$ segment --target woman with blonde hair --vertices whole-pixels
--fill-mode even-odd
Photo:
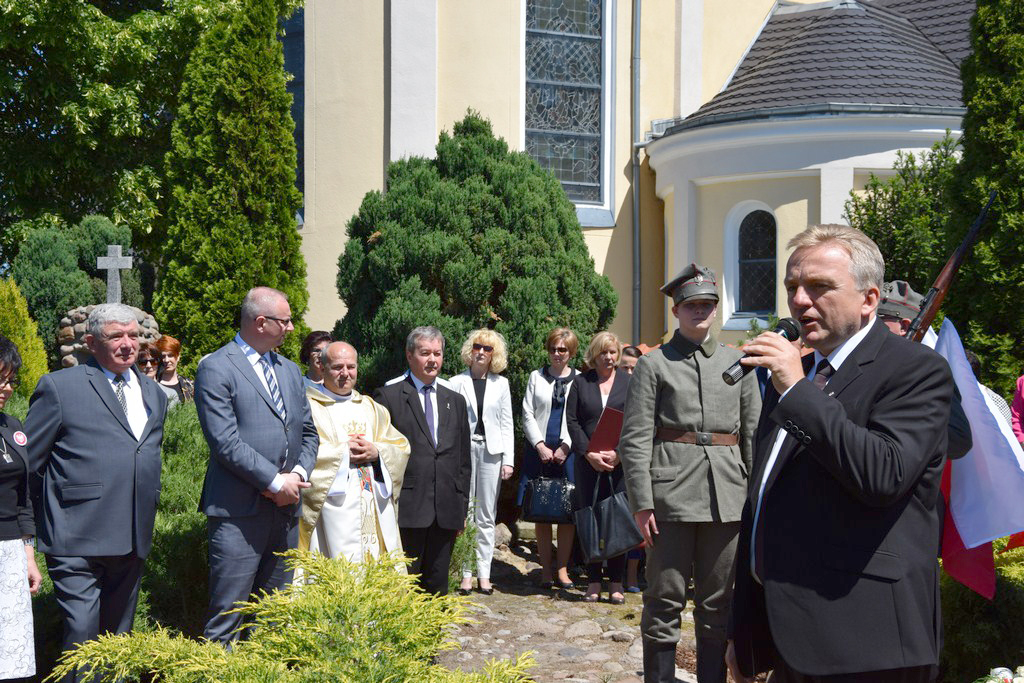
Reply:
[[[578,373],[569,364],[578,351],[578,338],[572,329],[562,327],[551,330],[547,336],[545,347],[548,354],[548,364],[530,374],[522,404],[523,428],[527,441],[521,469],[522,474],[516,504],[522,506],[528,482],[540,476],[575,481],[575,457],[566,424],[566,399],[570,386]],[[550,589],[557,583],[562,590],[574,588],[567,571],[575,533],[575,526],[571,523],[557,524],[557,561],[552,563],[552,524],[535,523],[538,553],[541,564],[541,588]]]
[[[605,408],[624,410],[630,376],[625,370],[617,367],[622,345],[613,333],[604,330],[594,336],[585,354],[585,362],[590,369],[576,378],[569,392],[566,410],[567,427],[576,456],[575,479],[579,507],[587,507],[624,489],[622,467],[617,450],[591,451],[587,446]],[[606,561],[609,584],[609,601],[616,605],[625,602],[622,585],[626,559],[624,554]],[[602,570],[600,562],[587,565],[589,585],[583,599],[588,602],[598,601],[602,586]],[[601,480],[595,497],[595,486],[600,476]]]
[[[460,392],[466,399],[471,442],[472,472],[469,495],[472,520],[477,527],[476,554],[478,588],[481,593],[489,595],[494,591],[490,581],[490,567],[494,549],[494,535],[497,501],[500,482],[511,477],[514,465],[514,437],[509,380],[499,375],[507,366],[507,348],[504,338],[494,330],[483,328],[470,332],[461,349],[461,358],[468,370],[449,379],[453,390]],[[465,566],[459,594],[467,595],[472,587],[473,571]]]

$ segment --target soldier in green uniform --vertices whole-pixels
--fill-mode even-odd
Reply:
[[[642,620],[644,683],[675,681],[675,652],[688,580],[694,581],[694,618],[697,642],[697,676],[699,683],[725,683],[726,630],[733,583],[736,543],[752,459],[752,442],[762,405],[754,373],[750,373],[734,386],[726,385],[721,374],[743,354],[717,342],[711,330],[717,311],[718,294],[714,272],[692,263],[660,290],[673,299],[678,328],[670,342],[642,357],[637,363],[629,389],[619,447],[629,501],[647,545],[648,561]]]

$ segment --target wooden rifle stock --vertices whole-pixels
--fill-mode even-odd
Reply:
[[[997,191],[993,190],[990,194],[988,201],[974,222],[961,243],[953,253],[929,290],[922,300],[921,309],[910,325],[905,337],[919,343],[927,330],[931,325],[947,294],[954,278],[966,257],[977,240],[983,223],[992,204],[997,195]]]

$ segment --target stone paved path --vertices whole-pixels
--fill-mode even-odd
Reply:
[[[523,541],[512,546],[501,545],[496,552],[491,575],[497,590],[490,596],[474,593],[465,599],[475,604],[471,609],[472,623],[457,628],[452,635],[459,648],[442,654],[439,663],[452,669],[477,670],[488,660],[508,658],[532,650],[536,664],[532,670],[536,682],[560,681],[567,683],[634,683],[642,681],[641,648],[639,629],[642,601],[641,594],[628,594],[626,605],[618,606],[605,602],[584,604],[582,587],[572,590],[541,590],[538,586],[540,571],[531,541]],[[692,620],[688,609],[684,616],[684,635],[678,660],[685,662],[693,644]],[[696,677],[679,667],[676,678],[681,681],[696,681]]]

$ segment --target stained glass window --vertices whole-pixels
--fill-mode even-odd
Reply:
[[[603,0],[526,0],[526,150],[542,167],[552,171],[562,184],[570,199],[578,203],[602,203],[603,19]]]
[[[304,192],[304,42],[304,11],[299,7],[290,18],[283,23],[284,35],[282,39],[284,52],[284,68],[292,77],[287,86],[287,90],[292,96],[291,114],[295,125],[294,136],[297,154],[296,183],[300,192]]]
[[[763,210],[756,210],[749,213],[742,221],[738,232],[739,276],[739,292],[737,312],[754,313],[775,313],[776,222],[771,213]]]

